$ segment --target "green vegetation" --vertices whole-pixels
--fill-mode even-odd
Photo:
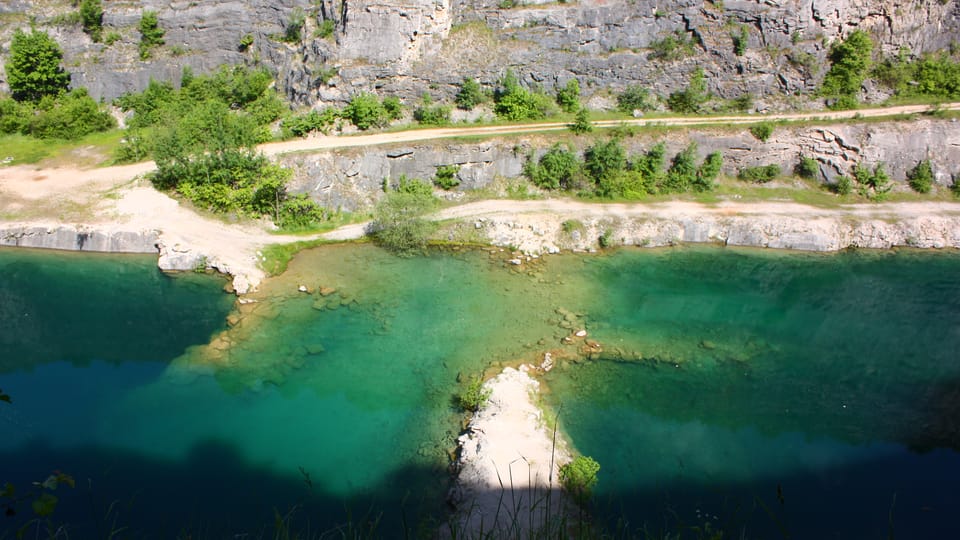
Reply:
[[[833,187],[833,191],[839,195],[844,196],[849,195],[852,191],[852,183],[850,178],[846,176],[841,176]]]
[[[444,165],[436,167],[436,170],[434,180],[434,184],[443,189],[448,190],[452,189],[460,184],[460,180],[457,176],[460,169],[459,165]]]
[[[580,102],[580,87],[578,79],[570,79],[565,86],[557,91],[556,102],[565,113],[573,113],[582,109]]]
[[[341,114],[342,117],[349,120],[360,130],[367,130],[373,127],[386,127],[391,120],[399,118],[402,114],[402,108],[398,99],[389,97],[381,102],[373,93],[363,92],[353,97]]]
[[[68,92],[69,76],[61,67],[62,53],[56,42],[45,33],[32,30],[29,35],[17,29],[11,43],[10,55],[5,67],[13,98],[0,98],[0,134],[20,134],[41,139],[75,140],[92,133],[104,131],[115,127],[116,123],[112,116],[91,98],[85,89],[79,89]]]
[[[37,102],[46,97],[56,97],[67,90],[70,80],[69,74],[64,71],[61,65],[63,55],[59,45],[48,35],[44,32],[33,30],[28,34],[18,29],[14,33],[10,48],[10,53],[5,66],[7,80],[13,99],[17,101]]]
[[[426,248],[429,237],[436,228],[436,224],[426,219],[425,215],[435,209],[438,202],[428,184],[418,180],[409,180],[402,176],[397,191],[388,191],[375,208],[372,226],[372,238],[377,244],[398,255],[407,256],[422,252]]]
[[[508,121],[539,120],[555,114],[556,107],[552,99],[541,91],[533,92],[522,87],[512,70],[508,70],[502,79],[494,97],[495,101],[494,112],[500,117]]]
[[[661,39],[653,41],[650,45],[651,52],[646,57],[651,60],[675,61],[694,54],[694,41],[686,36],[679,30],[672,34],[668,35]]]
[[[772,134],[774,130],[774,123],[767,121],[765,121],[750,127],[750,132],[754,137],[763,142],[766,142]]]
[[[592,496],[592,490],[598,482],[598,474],[601,466],[592,458],[585,456],[578,456],[571,462],[560,467],[559,474],[561,485],[580,505],[585,505]]]
[[[313,132],[319,132],[327,134],[331,128],[340,117],[339,110],[329,107],[320,111],[312,110],[304,114],[298,115],[289,115],[282,120],[281,125],[281,136],[286,139],[294,136],[299,137],[303,137]]]
[[[776,164],[769,164],[769,165],[749,167],[741,169],[738,174],[738,179],[756,183],[766,183],[780,176],[782,172],[781,167]]]
[[[902,49],[897,56],[888,58],[877,64],[872,73],[876,80],[894,90],[898,98],[917,98],[924,97],[942,99],[960,99],[960,64],[954,54],[944,51],[938,53],[928,54],[916,59],[910,59],[909,51]]]
[[[741,56],[745,54],[749,38],[749,33],[747,27],[744,25],[738,25],[737,30],[731,34],[735,56]]]
[[[255,39],[252,34],[245,34],[240,40],[238,46],[238,50],[241,52],[246,52],[254,43]]]
[[[141,37],[139,44],[139,53],[141,60],[146,60],[151,57],[153,48],[161,46],[165,43],[163,39],[165,32],[160,28],[156,12],[148,10],[143,10],[139,24],[139,30]]]
[[[569,219],[561,223],[561,229],[564,233],[569,234],[575,231],[581,231],[581,232],[585,230],[585,225],[579,220],[573,219]]]
[[[629,157],[618,139],[613,138],[605,142],[599,142],[586,149],[582,162],[571,148],[556,144],[536,161],[531,156],[526,162],[523,172],[534,184],[544,189],[554,190],[559,189],[579,191],[580,195],[594,195],[607,198],[640,199],[651,194],[666,194],[692,191],[703,192],[715,189],[714,182],[721,172],[724,157],[718,152],[712,153],[697,165],[697,145],[691,144],[675,156],[670,168],[665,170],[665,146],[661,143],[652,146],[645,154]]]
[[[291,13],[290,17],[284,30],[284,34],[281,39],[281,41],[292,43],[297,43],[301,41],[302,35],[302,31],[305,25],[306,17],[303,9],[299,7],[295,7]]]
[[[709,98],[707,91],[704,72],[702,68],[698,68],[691,74],[688,85],[684,90],[671,93],[667,101],[668,106],[672,111],[685,114],[696,114],[701,112],[702,106],[706,103]]]
[[[860,90],[864,80],[870,71],[873,42],[867,33],[861,30],[855,30],[845,40],[832,44],[829,56],[831,66],[825,77],[820,91],[823,96],[839,98],[832,108],[849,108],[857,103],[856,97]]]
[[[794,169],[794,173],[802,178],[809,179],[816,179],[820,173],[819,164],[814,158],[801,155],[797,164]]]
[[[656,97],[651,95],[648,89],[639,85],[630,85],[622,93],[617,96],[617,103],[619,111],[629,114],[636,110],[647,111],[654,109],[656,105],[655,103]]]
[[[434,104],[430,95],[425,93],[422,98],[420,106],[414,110],[413,117],[415,121],[422,125],[433,125],[437,126],[449,124],[450,120],[451,110],[450,106],[439,104]]]
[[[319,25],[316,31],[316,36],[322,39],[328,39],[333,37],[335,29],[335,22],[331,19],[324,19]]]
[[[859,162],[854,168],[853,173],[853,177],[858,185],[858,191],[860,195],[875,201],[883,201],[892,187],[889,176],[886,172],[883,163],[877,164],[872,170],[867,166]]]
[[[472,377],[461,392],[456,397],[456,401],[458,406],[465,411],[476,412],[485,405],[493,391],[484,387],[483,380],[479,377]]]
[[[913,190],[919,193],[930,193],[934,180],[934,176],[930,160],[927,159],[920,162],[913,168],[907,172],[907,179],[910,186]]]
[[[532,158],[527,161],[524,166],[524,174],[536,185],[541,188],[554,190],[561,189],[567,190],[572,189],[577,185],[575,180],[581,173],[581,163],[576,155],[569,147],[565,147],[558,142],[542,155],[537,163],[533,162]]]
[[[89,35],[94,42],[101,41],[103,9],[101,0],[81,0],[79,8],[79,12],[84,31]]]
[[[590,121],[589,114],[584,106],[577,111],[574,123],[570,124],[569,127],[572,132],[576,134],[585,134],[593,131],[593,126]]]
[[[465,110],[471,110],[480,104],[486,99],[479,83],[475,80],[471,78],[464,78],[456,95],[455,101],[458,108]]]

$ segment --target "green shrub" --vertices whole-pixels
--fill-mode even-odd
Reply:
[[[524,174],[537,186],[546,189],[569,189],[573,183],[575,175],[579,174],[581,163],[577,156],[568,148],[556,143],[546,152],[542,155],[537,163],[529,158],[524,167]]]
[[[241,52],[246,52],[254,43],[255,39],[252,34],[245,34],[240,40],[238,46],[238,50]]]
[[[738,174],[738,179],[756,183],[766,183],[780,176],[782,172],[781,167],[776,164],[769,164],[769,165],[749,167],[741,169]]]
[[[585,226],[581,221],[573,219],[563,221],[561,224],[561,229],[564,233],[569,234],[575,231],[585,231]]]
[[[108,32],[103,41],[106,46],[110,46],[123,38],[118,32],[112,31]]]
[[[291,115],[285,118],[281,124],[281,130],[285,138],[290,136],[303,137],[313,132],[328,133],[330,129],[339,117],[339,113],[336,109],[327,107],[321,111],[312,110],[305,114],[299,115]]]
[[[691,75],[688,85],[684,90],[671,93],[667,101],[668,106],[672,111],[687,114],[694,114],[698,113],[709,98],[706,87],[706,82],[704,72],[701,68],[697,68]]]
[[[36,102],[46,96],[56,96],[66,91],[69,85],[70,76],[61,66],[63,56],[61,48],[49,35],[44,32],[33,30],[28,34],[17,28],[13,35],[5,67],[7,82],[14,100]]]
[[[774,130],[774,123],[766,121],[755,125],[749,128],[751,134],[757,139],[763,142],[766,142],[772,134]]]
[[[820,169],[817,160],[811,157],[808,157],[801,155],[797,164],[795,167],[794,172],[797,176],[807,179],[816,179],[820,173]]]
[[[459,172],[460,168],[458,165],[443,165],[437,167],[434,179],[434,184],[445,190],[449,190],[459,185],[460,181],[457,176]]]
[[[843,196],[848,195],[852,192],[852,183],[850,178],[846,176],[840,176],[837,181],[832,190],[839,195]]]
[[[602,178],[598,181],[594,192],[599,196],[603,197],[618,198],[632,200],[638,200],[647,196],[647,194],[656,192],[656,186],[650,179],[643,176],[640,172],[633,170],[622,170]]]
[[[303,230],[315,228],[327,219],[326,211],[304,193],[288,196],[282,201],[276,225],[285,230]]]
[[[696,161],[697,151],[697,146],[695,142],[691,142],[686,148],[674,156],[671,165],[662,181],[659,187],[659,191],[663,193],[682,193],[688,191],[696,181],[698,169]]]
[[[41,100],[38,108],[30,117],[24,133],[42,139],[75,140],[91,133],[105,131],[116,127],[115,119],[87,94],[86,89],[81,88],[56,98],[48,97]]]
[[[0,134],[14,134],[27,132],[30,120],[33,113],[33,108],[26,104],[19,103],[11,98],[0,98]]]
[[[289,43],[297,43],[301,41],[302,33],[306,19],[303,9],[299,7],[295,7],[292,12],[285,28],[282,40]]]
[[[317,37],[323,39],[327,39],[333,37],[335,29],[335,22],[331,19],[324,19],[319,25],[316,32]]]
[[[854,167],[853,176],[858,185],[858,190],[861,195],[877,201],[883,200],[892,187],[889,176],[885,170],[884,164],[880,163],[875,166],[872,171],[865,164],[859,163]]]
[[[382,127],[387,125],[387,112],[382,104],[375,95],[364,92],[352,98],[342,114],[343,118],[349,119],[359,130],[366,130],[372,127]]]
[[[665,164],[665,146],[662,142],[658,142],[649,149],[645,154],[634,159],[632,163],[632,169],[638,172],[655,186],[662,182],[665,174],[664,168]],[[650,192],[654,194],[655,190]]]
[[[749,112],[754,107],[753,96],[745,93],[729,101],[728,109],[741,112]]]
[[[873,47],[873,42],[867,33],[861,30],[855,30],[845,40],[834,43],[831,47],[829,55],[831,66],[824,78],[820,94],[828,96],[856,96],[860,91],[864,79],[869,72]]]
[[[747,27],[743,25],[739,25],[738,30],[730,35],[733,42],[735,56],[741,56],[745,54],[749,38],[749,33]]]
[[[485,96],[482,91],[480,84],[475,80],[471,78],[464,78],[455,99],[457,107],[464,110],[471,110],[484,101]]]
[[[582,505],[589,501],[592,495],[592,491],[598,481],[598,474],[600,470],[600,466],[596,461],[589,457],[585,456],[579,456],[571,462],[560,467],[559,472],[560,483],[563,487],[578,503]]]
[[[564,87],[557,91],[556,99],[557,103],[564,112],[573,113],[582,109],[580,105],[580,88],[579,81],[575,78],[569,80]]]
[[[919,163],[907,173],[907,180],[912,189],[919,193],[929,193],[932,187],[934,180],[934,176],[930,160],[926,159]]]
[[[721,172],[723,163],[723,156],[721,152],[709,153],[698,169],[696,177],[692,184],[692,188],[696,191],[700,192],[711,191],[715,186],[714,182]]]
[[[401,119],[403,115],[403,107],[399,98],[394,96],[388,96],[382,100],[382,105],[388,122]]]
[[[694,40],[687,38],[681,31],[677,31],[672,34],[668,35],[661,39],[653,41],[649,47],[651,50],[647,57],[650,60],[675,61],[694,54]]]
[[[584,108],[580,108],[577,112],[574,123],[568,125],[569,129],[576,134],[585,134],[593,131],[593,126],[590,120],[588,111]]]
[[[587,173],[593,178],[594,182],[599,183],[604,179],[612,176],[626,169],[627,162],[625,150],[617,139],[611,139],[606,142],[599,142],[588,148],[584,153],[584,167]]]
[[[89,35],[94,42],[99,42],[101,38],[103,12],[101,0],[81,0],[79,7],[79,11],[84,31]]]
[[[951,192],[955,198],[960,198],[960,175],[953,175],[953,181],[950,187]]]
[[[405,174],[401,174],[397,186],[396,191],[400,193],[415,195],[420,197],[433,199],[433,190],[430,184],[418,179],[408,179]]]
[[[423,125],[434,125],[438,126],[445,125],[450,123],[451,110],[449,106],[437,104],[438,105],[427,105],[425,104],[415,109],[413,116],[415,121]]]
[[[139,130],[128,129],[120,143],[114,151],[113,164],[121,164],[134,163],[146,160],[150,154],[150,147],[146,139]]]
[[[486,404],[492,393],[491,389],[484,387],[483,380],[478,377],[475,377],[470,379],[466,386],[457,396],[456,400],[458,405],[462,410],[476,412]]]
[[[148,10],[144,10],[141,15],[141,19],[139,23],[139,29],[141,36],[139,44],[139,54],[142,61],[150,58],[152,48],[163,45],[165,32],[160,28],[156,12]]]
[[[510,121],[535,120],[542,119],[555,114],[555,105],[550,97],[540,92],[533,92],[521,87],[518,80],[511,70],[508,70],[500,83],[500,87],[495,96],[494,112],[500,117]]]
[[[613,234],[613,230],[607,227],[601,234],[598,239],[598,243],[601,248],[608,248],[612,246],[614,241]]]
[[[428,194],[421,190],[389,192],[376,206],[372,226],[372,237],[377,244],[396,254],[406,256],[421,252],[425,249],[430,235],[436,230],[436,225],[423,217],[436,207],[436,200],[432,195],[432,190],[427,186]],[[414,181],[419,185],[423,182]]]
[[[646,88],[639,85],[632,85],[627,87],[624,91],[617,96],[617,100],[618,110],[625,113],[630,114],[635,110],[648,111],[655,108],[650,91]]]

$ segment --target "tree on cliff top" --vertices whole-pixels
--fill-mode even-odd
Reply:
[[[28,34],[18,29],[14,34],[10,49],[10,54],[5,67],[8,82],[13,98],[18,101],[36,102],[46,96],[56,96],[66,91],[70,81],[70,75],[64,71],[61,65],[63,54],[58,44],[47,33],[33,30]]]

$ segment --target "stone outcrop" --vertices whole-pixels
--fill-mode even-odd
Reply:
[[[921,160],[931,159],[938,185],[950,185],[960,159],[960,122],[919,118],[911,122],[847,124],[834,124],[827,126],[777,127],[766,142],[760,141],[745,128],[733,128],[669,132],[665,135],[642,133],[622,141],[630,153],[641,153],[660,140],[666,144],[668,159],[692,142],[697,143],[701,157],[716,150],[724,154],[724,173],[735,176],[741,168],[777,163],[786,174],[792,171],[801,155],[816,159],[820,166],[821,180],[832,184],[840,175],[849,175],[857,163],[873,166],[882,162],[900,189],[908,189],[905,184],[906,173]],[[281,161],[296,171],[290,187],[295,191],[307,193],[325,207],[353,211],[369,208],[381,196],[384,180],[395,186],[401,175],[430,181],[440,165],[458,165],[460,185],[447,197],[456,198],[466,190],[485,188],[497,190],[501,180],[519,176],[528,154],[539,155],[555,142],[549,135],[532,135],[524,137],[465,143],[441,142],[381,146],[286,156]],[[591,143],[584,140],[579,150]],[[568,133],[559,136],[569,139]]]
[[[87,86],[95,97],[109,99],[133,90],[143,89],[151,78],[177,81],[184,66],[203,73],[223,64],[263,64],[277,72],[282,92],[299,104],[341,103],[361,90],[397,95],[412,104],[426,91],[438,98],[451,98],[464,75],[491,85],[510,67],[528,84],[551,88],[577,77],[586,96],[602,96],[631,84],[643,84],[662,96],[683,86],[694,66],[704,68],[712,92],[726,98],[748,93],[762,106],[786,107],[785,95],[809,95],[821,78],[829,42],[860,28],[871,32],[883,53],[892,54],[905,47],[916,53],[945,49],[960,36],[960,3],[906,0],[728,0],[724,2],[637,0],[584,0],[568,3],[518,2],[510,9],[499,8],[500,0],[211,0],[202,2],[155,0],[104,3],[104,35],[115,32],[121,38],[113,44],[93,43],[75,23],[63,23],[63,15],[77,9],[68,1],[11,0],[0,4],[0,60],[4,60],[14,28],[28,28],[31,16],[62,45],[74,86]],[[141,61],[137,51],[139,19],[144,9],[157,11],[165,42],[149,60]],[[652,44],[674,34],[692,42],[692,55],[661,61],[650,57]],[[745,54],[736,56],[730,34],[741,27],[748,31]],[[304,21],[300,39],[289,42],[280,39],[299,17]],[[247,48],[240,45],[246,35],[254,39]],[[325,25],[333,25],[329,35],[319,30]],[[6,84],[0,72],[0,90]]]

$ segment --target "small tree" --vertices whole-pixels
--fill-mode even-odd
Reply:
[[[365,92],[353,97],[343,112],[343,117],[349,119],[355,126],[361,130],[366,130],[372,127],[381,127],[387,123],[387,113],[380,101],[376,96],[370,93]]]
[[[589,118],[589,112],[583,107],[578,110],[574,123],[569,125],[570,130],[577,134],[581,134],[588,133],[593,131],[593,126]]]
[[[713,190],[715,186],[714,182],[721,172],[723,163],[723,154],[719,151],[708,154],[698,169],[696,177],[692,184],[693,190],[703,192]]]
[[[933,184],[934,176],[930,160],[927,159],[920,162],[912,169],[907,174],[907,180],[912,189],[920,193],[929,193]]]
[[[818,177],[820,173],[820,169],[817,160],[811,157],[803,156],[801,155],[797,164],[795,167],[794,171],[796,175],[806,179],[814,179]]]
[[[457,165],[443,165],[437,167],[434,179],[434,184],[445,190],[449,190],[459,185],[461,180],[457,176],[461,167]]]
[[[580,88],[579,81],[575,78],[569,80],[564,87],[557,91],[556,101],[562,110],[568,113],[572,113],[582,109],[580,105]]]
[[[570,149],[563,147],[560,143],[555,143],[535,164],[531,158],[524,167],[524,174],[537,186],[546,189],[565,189],[570,187],[576,174],[579,172],[581,164],[578,158]]]
[[[142,61],[151,57],[151,48],[163,45],[164,43],[163,37],[165,33],[159,26],[158,18],[156,12],[148,10],[142,12],[139,28],[141,39],[139,45],[139,54]]]
[[[749,38],[749,34],[746,26],[740,24],[736,32],[731,33],[731,37],[734,45],[734,52],[736,56],[741,56],[745,54]]]
[[[622,93],[617,96],[617,105],[619,111],[629,114],[636,110],[645,111],[650,110],[654,107],[651,101],[651,95],[648,89],[638,85],[630,85]]]
[[[861,30],[855,30],[845,40],[832,44],[829,56],[832,65],[824,78],[821,93],[828,96],[846,96],[845,105],[849,105],[848,101],[855,98],[856,94],[860,91],[863,81],[870,69],[873,46],[873,42],[867,33]]]
[[[774,124],[768,121],[764,121],[751,127],[750,132],[754,137],[763,142],[766,142],[772,134],[774,130]]]
[[[480,84],[475,80],[471,78],[464,78],[455,99],[457,107],[463,110],[471,110],[484,101],[484,96]]]
[[[485,405],[492,394],[492,390],[484,385],[483,380],[479,377],[473,377],[461,393],[457,395],[457,403],[461,409],[472,412],[476,412]]]
[[[89,34],[94,42],[99,42],[101,38],[103,10],[101,0],[82,0],[80,4],[79,11],[84,31]]]
[[[28,34],[18,29],[14,34],[10,48],[10,53],[5,67],[8,83],[13,98],[18,101],[38,102],[44,96],[56,96],[66,91],[69,85],[70,77],[61,67],[62,51],[56,42],[47,33],[33,30]]]
[[[435,224],[423,217],[436,206],[436,199],[429,193],[396,191],[389,193],[377,206],[374,213],[373,228],[373,238],[379,245],[399,255],[408,256],[424,250],[430,235],[435,229]]]
[[[618,139],[611,139],[604,143],[597,143],[587,149],[584,154],[584,164],[586,170],[597,183],[606,178],[610,177],[626,168],[626,154]]]
[[[688,114],[694,114],[699,112],[704,103],[710,98],[707,92],[705,75],[702,68],[697,68],[691,75],[686,89],[672,93],[668,99],[668,107],[673,111]]]

